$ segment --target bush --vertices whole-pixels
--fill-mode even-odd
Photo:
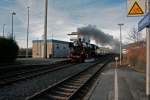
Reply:
[[[13,39],[9,39],[3,38],[0,37],[0,63],[7,62],[13,62],[17,57],[19,48],[17,44]]]

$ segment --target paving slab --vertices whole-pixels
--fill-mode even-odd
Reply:
[[[100,76],[99,75],[98,82],[89,99],[90,100],[147,100],[145,94],[145,78],[144,74],[137,72],[131,69],[126,67],[127,68],[120,68],[114,69],[116,68],[112,65],[114,64],[109,64],[104,70]],[[115,77],[118,80],[116,81],[115,82]],[[116,74],[115,72],[116,69]],[[116,91],[117,88],[117,93]]]

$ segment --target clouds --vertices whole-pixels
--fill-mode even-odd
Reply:
[[[48,38],[51,38],[53,33],[55,39],[68,40],[67,34],[77,30],[78,27],[82,27],[87,25],[90,24],[95,25],[100,29],[103,31],[113,35],[114,37],[118,38],[117,32],[119,32],[117,24],[121,22],[125,23],[124,30],[125,36],[131,27],[136,25],[138,19],[140,18],[127,18],[126,15],[126,5],[125,1],[119,0],[115,1],[111,0],[49,0],[48,19]],[[14,30],[16,35],[16,39],[21,46],[26,47],[25,43],[26,41],[27,16],[27,7],[29,4],[30,8],[30,35],[29,33],[30,39],[30,46],[32,46],[32,40],[35,39],[41,39],[44,32],[44,0],[2,0],[0,3],[0,8],[4,7],[3,8],[0,12],[1,16],[0,17],[0,26],[4,23],[8,24],[7,25],[6,32],[12,33],[11,32],[11,11],[15,11],[17,14],[14,19],[14,23],[15,25]]]

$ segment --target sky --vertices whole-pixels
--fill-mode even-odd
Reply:
[[[126,24],[122,27],[123,38],[123,42],[126,43],[129,41],[125,38],[127,38],[127,34],[134,28],[132,27],[137,27],[137,24],[141,17],[127,17],[127,0],[49,0],[48,3],[48,39],[52,39],[52,35],[54,39],[56,39],[65,41],[69,41],[69,36],[66,35],[72,32],[77,31],[77,28],[86,26],[91,25],[96,25],[97,28],[110,35],[114,36],[114,38],[119,39],[119,28],[118,23],[122,23]],[[31,48],[32,44],[32,40],[42,39],[42,37],[44,33],[44,0],[0,0],[0,34],[2,37],[3,24],[6,24],[5,30],[5,34],[6,36],[11,34],[11,13],[16,11],[16,15],[14,17],[14,29],[15,39],[21,48],[26,47],[27,27],[27,7],[30,6],[30,20],[29,41],[29,45]]]

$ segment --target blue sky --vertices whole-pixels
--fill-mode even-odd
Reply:
[[[81,27],[86,26],[90,24],[92,25],[96,25],[97,27],[98,28],[106,33],[114,36],[114,38],[119,38],[119,27],[116,25],[119,23],[124,23],[125,25],[123,28],[123,37],[127,37],[127,33],[131,31],[133,27],[137,26],[137,22],[142,18],[140,17],[127,17],[127,13],[126,0],[49,0],[48,19],[48,38],[52,38],[51,37],[53,33],[54,38],[57,39],[69,41],[69,37],[66,35],[74,31],[79,27]],[[26,47],[26,39],[27,17],[27,6],[30,6],[30,39],[29,43],[31,47],[32,45],[32,40],[37,39],[41,39],[44,32],[44,0],[1,0],[0,3],[0,35],[2,35],[2,30],[3,24],[6,24],[5,33],[7,35],[11,34],[11,12],[15,10],[16,14],[14,17],[14,29],[15,37],[20,47]],[[124,38],[124,42],[127,42],[126,38]]]

